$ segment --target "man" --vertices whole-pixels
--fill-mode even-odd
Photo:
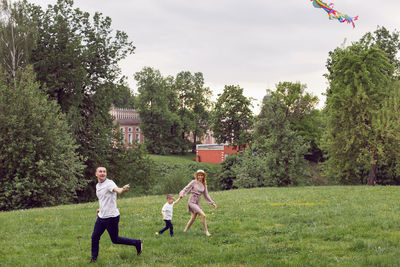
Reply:
[[[96,194],[98,198],[100,207],[97,211],[97,218],[92,235],[91,260],[90,262],[94,262],[97,260],[99,248],[99,240],[106,229],[110,235],[111,241],[115,244],[122,244],[135,246],[137,251],[137,255],[141,254],[143,246],[143,241],[139,239],[139,240],[122,237],[118,235],[119,230],[118,226],[120,217],[119,211],[117,207],[117,194],[122,194],[130,189],[129,183],[121,188],[120,188],[111,180],[107,179],[107,172],[105,167],[99,166],[96,170],[95,174],[99,183],[96,186]]]

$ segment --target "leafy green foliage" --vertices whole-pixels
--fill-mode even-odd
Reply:
[[[318,110],[314,109],[315,106],[319,101],[317,97],[311,94],[306,92],[307,86],[298,82],[295,83],[291,82],[279,82],[276,86],[276,91],[274,92],[274,96],[280,98],[286,107],[285,111],[287,118],[290,122],[291,128],[305,140],[309,145],[308,151],[306,154],[306,158],[318,162],[322,157],[322,152],[318,146],[322,135],[323,126],[321,114]]]
[[[28,11],[34,13],[32,12],[36,9],[25,1],[19,1],[13,2],[6,0],[0,0],[0,64],[9,75],[10,80],[14,79],[18,73],[24,69],[29,63],[30,56],[35,44],[37,36],[37,30],[32,19],[29,18]]]
[[[109,177],[115,181],[119,185],[130,184],[133,191],[134,191],[138,194],[145,194],[150,192],[154,182],[155,178],[154,162],[149,157],[144,146],[135,143],[131,148],[127,149],[125,147],[121,146],[113,150],[111,156],[108,160],[109,166],[107,169]]]
[[[138,85],[138,93],[137,105],[141,121],[141,128],[145,136],[145,143],[147,148],[150,153],[159,154],[165,154],[173,152],[181,151],[182,141],[180,137],[182,126],[180,119],[176,113],[177,103],[177,96],[173,84],[172,77],[164,78],[159,71],[149,67],[145,67],[134,75]]]
[[[117,149],[112,140],[118,140],[112,118],[109,112],[111,106],[127,89],[121,76],[120,69],[118,63],[135,49],[124,32],[118,31],[112,37],[111,19],[96,12],[92,17],[88,13],[73,7],[73,0],[60,0],[54,5],[50,5],[44,12],[40,8],[31,14],[33,20],[37,23],[38,37],[36,45],[31,58],[37,77],[46,93],[60,105],[61,109],[67,116],[69,124],[79,145],[78,150],[86,167],[84,177],[88,182],[93,180],[93,174],[97,166],[113,164],[112,157]],[[84,200],[94,199],[93,190],[88,188],[79,192],[79,199]]]
[[[239,159],[237,158],[240,157],[236,154],[230,154],[221,164],[221,173],[220,173],[218,178],[219,188],[223,190],[228,190],[232,189],[237,188],[234,184],[235,178],[236,180],[236,175],[234,171],[233,172],[233,167],[235,166]]]
[[[245,147],[251,139],[250,129],[252,129],[254,120],[252,112],[250,108],[251,104],[251,101],[243,95],[243,89],[238,86],[229,85],[231,86],[225,86],[223,93],[219,95],[211,116],[211,128],[213,132],[213,135],[219,143],[229,143],[239,148],[239,150]]]
[[[126,83],[125,79],[124,79],[117,85],[118,89],[118,90],[115,91],[115,95],[113,100],[112,103],[114,107],[121,108],[135,109],[135,105],[136,99],[135,95],[132,93],[129,87]]]
[[[376,120],[378,124],[381,137],[385,137],[379,140],[381,143],[381,154],[385,155],[379,160],[376,175],[377,183],[384,184],[393,184],[397,185],[400,184],[400,111],[400,82],[397,81],[391,90],[389,98],[385,102]]]
[[[255,126],[254,138],[254,142],[251,148],[253,151],[245,153],[247,157],[255,157],[260,165],[258,177],[259,182],[265,186],[270,185],[275,186],[294,185],[298,184],[298,180],[304,179],[308,175],[307,168],[307,163],[304,158],[308,148],[308,144],[304,140],[293,128],[296,116],[298,118],[305,116],[300,112],[296,112],[300,109],[292,108],[290,102],[283,100],[281,91],[277,93],[273,92],[270,97],[264,98],[263,105]]]
[[[196,138],[201,138],[209,127],[209,109],[211,105],[210,98],[212,94],[209,88],[204,86],[204,81],[203,74],[199,72],[192,74],[186,70],[177,74],[175,80],[175,87],[177,91],[179,107],[177,112],[180,118],[182,125],[182,133],[181,135],[183,143],[188,142],[188,135],[193,134],[194,138],[194,142],[191,146],[192,152],[195,152]]]
[[[400,77],[400,59],[398,58],[398,54],[400,50],[400,45],[399,32],[395,29],[391,34],[386,28],[382,26],[378,26],[377,29],[373,33],[369,32],[364,35],[360,40],[359,43],[365,47],[369,47],[376,46],[386,53],[390,63],[396,67],[389,72],[399,79]],[[394,74],[392,71],[394,70]]]
[[[376,46],[368,47],[356,43],[349,47],[335,50],[328,63],[330,64],[328,79],[330,83],[330,87],[327,92],[326,110],[327,118],[327,130],[324,137],[324,148],[328,156],[326,174],[341,183],[352,184],[365,183],[369,169],[369,183],[374,185],[377,164],[379,159],[386,157],[383,152],[388,135],[388,116],[383,115],[382,112],[394,113],[389,110],[383,111],[382,107],[388,97],[391,86],[391,75],[393,67],[390,63],[386,54]]]
[[[5,210],[38,207],[69,203],[77,199],[76,191],[82,189],[87,183],[82,177],[83,166],[76,152],[77,146],[69,129],[66,119],[55,102],[48,100],[47,96],[40,89],[31,68],[28,68],[15,83],[7,83],[5,76],[1,76],[0,83],[0,210]]]
[[[193,178],[193,171],[187,168],[178,165],[162,164],[157,167],[158,171],[157,182],[154,186],[152,192],[154,194],[176,194],[180,192]]]

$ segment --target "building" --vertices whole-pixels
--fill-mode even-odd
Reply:
[[[141,131],[139,126],[140,124],[140,118],[138,114],[135,109],[118,108],[112,107],[110,113],[114,118],[114,124],[119,123],[121,133],[123,134],[123,142],[127,146],[136,142],[140,143],[144,143],[144,136]]]
[[[211,130],[207,130],[205,134],[201,139],[201,141],[199,137],[196,138],[198,142],[199,140],[201,144],[217,144],[216,141],[216,140],[213,136],[213,132]],[[194,138],[193,134],[189,134],[191,135],[187,138],[192,142],[194,142]]]
[[[125,145],[128,146],[135,143],[143,143],[145,139],[143,134],[140,129],[140,125],[141,121],[138,112],[134,109],[119,108],[111,107],[110,113],[114,118],[114,123],[119,124],[120,130],[123,135],[123,140]],[[230,154],[238,152],[233,147],[227,144],[217,144],[215,139],[211,130],[207,130],[205,134],[201,139],[201,141],[199,137],[195,138],[202,143],[196,146],[196,162],[203,162],[219,164]],[[188,138],[192,143],[194,140],[194,136],[191,134]]]
[[[218,164],[222,163],[228,155],[232,154],[236,154],[238,153],[238,149],[233,149],[235,148],[231,145],[227,144],[200,144],[196,146],[196,161],[198,162],[202,162]]]

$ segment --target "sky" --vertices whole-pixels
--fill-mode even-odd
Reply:
[[[74,6],[91,14],[98,12],[112,19],[112,29],[124,31],[136,47],[134,54],[129,56],[120,63],[123,74],[128,77],[128,82],[133,92],[137,93],[136,82],[132,76],[145,67],[151,67],[160,71],[163,76],[174,75],[182,71],[199,72],[203,73],[205,85],[211,89],[214,102],[226,85],[238,85],[243,88],[245,97],[253,98],[253,112],[258,114],[262,100],[268,89],[274,90],[277,83],[285,81],[302,83],[307,85],[306,91],[318,97],[320,101],[316,108],[323,108],[325,100],[324,93],[328,85],[323,75],[328,72],[325,66],[330,52],[343,44],[350,45],[361,38],[365,33],[375,31],[378,26],[383,26],[391,32],[400,29],[399,0],[383,0],[379,1],[365,0],[333,0],[335,10],[352,17],[359,16],[355,28],[345,22],[340,24],[337,20],[329,20],[327,13],[321,9],[314,8],[311,0],[288,0],[282,1],[260,0],[113,0],[74,0]],[[55,4],[57,0],[27,0],[45,7],[49,4]]]

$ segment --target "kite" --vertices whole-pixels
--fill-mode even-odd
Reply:
[[[313,6],[316,8],[322,8],[328,13],[329,17],[329,19],[336,19],[340,22],[342,23],[343,22],[352,23],[354,29],[355,26],[354,21],[358,20],[358,16],[354,17],[350,17],[347,15],[341,13],[333,9],[333,3],[327,4],[319,0],[309,0],[313,2]]]

